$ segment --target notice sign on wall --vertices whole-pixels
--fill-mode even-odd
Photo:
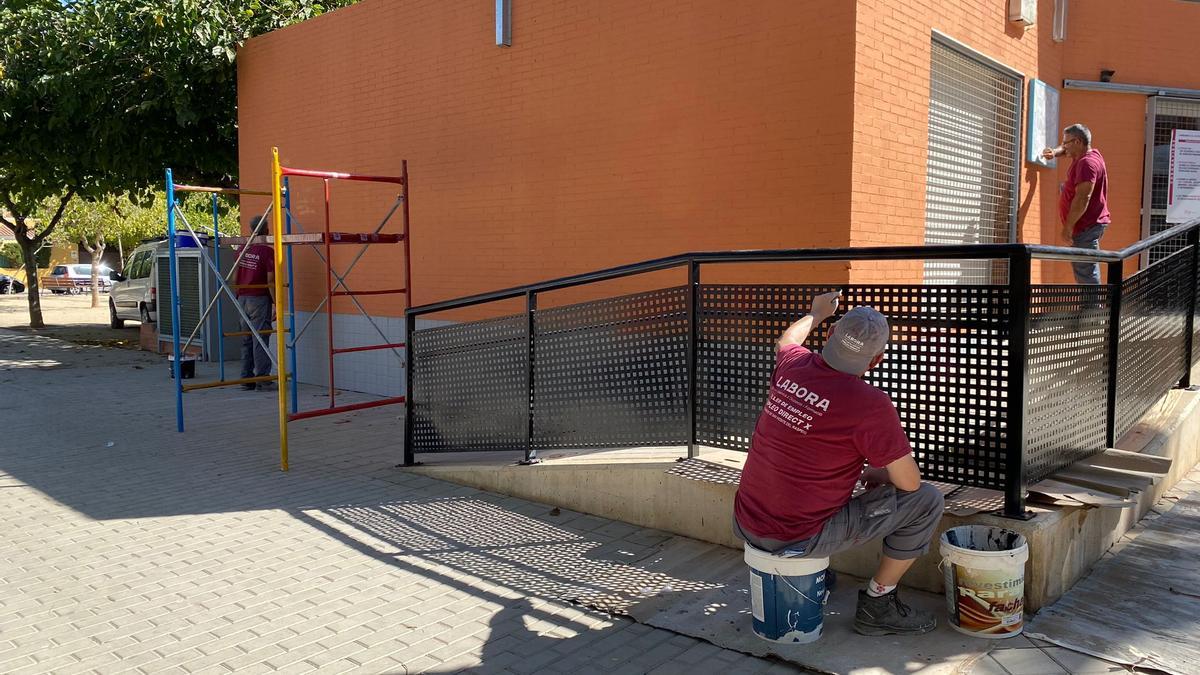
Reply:
[[[1172,133],[1170,156],[1166,221],[1169,224],[1184,223],[1200,217],[1200,131],[1175,129]]]
[[[1046,148],[1057,147],[1059,138],[1059,92],[1042,81],[1033,78],[1029,84],[1029,94],[1026,145],[1026,161],[1046,167],[1056,167],[1056,159],[1045,160],[1041,153]]]

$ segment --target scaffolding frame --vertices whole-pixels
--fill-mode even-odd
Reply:
[[[251,325],[236,297],[237,286],[230,281],[247,249],[242,248],[227,275],[222,275],[220,267],[220,253],[221,239],[219,228],[218,198],[222,195],[247,195],[270,196],[271,192],[234,188],[226,188],[180,184],[174,182],[172,169],[166,168],[166,193],[169,275],[170,280],[169,301],[171,307],[173,356],[172,371],[175,394],[177,432],[185,432],[183,394],[189,391],[277,380],[279,376],[271,375],[244,378],[226,379],[224,369],[224,338],[245,335],[251,336],[270,354],[267,342],[262,337],[275,331],[223,331],[221,300],[223,294],[228,297],[245,325]],[[183,341],[180,329],[182,302],[179,286],[178,244],[179,222],[194,242],[206,271],[217,284],[215,292],[187,339]],[[219,380],[186,384],[182,382],[182,357],[189,349],[215,307],[216,321]],[[213,253],[210,259],[200,236],[188,221],[176,199],[176,193],[209,193],[212,200],[212,224],[209,232],[212,238]],[[271,209],[270,205],[262,215],[255,233],[261,229]]]
[[[401,367],[406,367],[406,359],[397,349],[406,348],[406,342],[391,342],[356,296],[404,294],[406,309],[412,305],[409,202],[407,160],[401,160],[401,176],[381,176],[285,167],[280,164],[278,148],[272,148],[272,190],[261,191],[175,184],[170,169],[166,169],[169,253],[174,361],[172,368],[176,393],[177,431],[184,432],[183,392],[258,382],[277,382],[281,471],[289,470],[288,422],[406,402],[406,396],[392,396],[364,402],[338,405],[336,399],[335,358],[342,354],[389,349],[401,360]],[[229,298],[245,326],[252,325],[238,301],[236,290],[245,287],[230,283],[250,245],[261,243],[273,245],[274,290],[274,328],[226,332],[221,329],[221,296]],[[336,180],[398,184],[401,192],[380,223],[369,234],[333,231],[330,216],[330,182]],[[218,286],[190,336],[183,341],[180,331],[181,300],[179,290],[177,247],[178,221],[197,243],[202,261]],[[298,341],[323,308],[326,315],[328,334],[326,349],[329,370],[328,407],[298,411],[297,354]],[[346,279],[372,244],[403,243],[404,287],[353,291]],[[325,266],[325,295],[300,330],[296,330],[293,245],[307,245],[314,250]],[[218,342],[219,380],[183,385],[181,378],[181,360],[214,308],[220,337]],[[268,195],[272,199],[249,236],[221,237],[218,230],[218,195]],[[251,336],[267,353],[277,374],[244,378],[225,379],[224,367],[224,337]],[[378,344],[339,348],[335,346],[333,302],[334,297],[348,297],[384,341]],[[289,177],[322,179],[324,191],[324,223],[320,232],[306,233],[292,214]],[[212,239],[214,252],[211,258],[174,197],[177,192],[212,193],[213,209]],[[342,273],[333,268],[332,245],[360,244],[358,253]],[[220,246],[222,242],[241,246],[229,274],[220,274]],[[402,215],[402,232],[397,234],[381,232],[399,210]],[[274,354],[269,345],[269,335],[277,334]],[[262,232],[270,217],[270,235]]]
[[[329,373],[329,404],[326,408],[298,411],[293,399],[292,413],[288,413],[288,378],[295,392],[295,373],[288,374],[285,367],[279,366],[278,402],[281,470],[288,471],[288,422],[406,402],[407,396],[394,396],[358,403],[338,405],[336,399],[335,358],[341,354],[388,349],[400,357],[396,349],[408,346],[403,342],[387,342],[387,337],[359,301],[358,296],[404,294],[406,309],[411,306],[411,275],[408,160],[401,160],[401,176],[385,176],[285,167],[280,163],[279,152],[276,146],[272,151],[272,219],[274,240],[284,245],[274,247],[275,264],[276,298],[283,296],[282,275],[287,271],[290,290],[293,265],[290,245],[307,244],[315,250],[325,265],[326,294],[300,331],[295,331],[295,307],[290,296],[287,315],[292,332],[289,338],[277,340],[277,362],[283,365],[289,343],[294,357],[298,340],[316,315],[324,308],[327,322],[327,353]],[[330,186],[333,180],[395,184],[401,186],[396,201],[371,233],[346,233],[332,231],[330,212],[331,199]],[[350,288],[347,278],[371,245],[403,243],[405,283],[403,287],[355,291]],[[293,176],[320,179],[323,185],[324,207],[323,231],[316,233],[292,233],[292,226],[301,227],[291,216],[290,193],[285,211],[284,198],[284,181]],[[385,341],[379,344],[340,348],[335,346],[333,301],[334,297],[347,297]],[[359,251],[343,273],[338,273],[333,266],[332,245],[360,244]],[[398,210],[402,213],[402,233],[386,234],[381,232]],[[276,302],[276,326],[284,326],[285,314],[283,304]],[[285,213],[288,224],[284,233]]]

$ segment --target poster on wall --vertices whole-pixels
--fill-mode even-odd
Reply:
[[[1054,168],[1057,163],[1057,159],[1045,160],[1041,154],[1044,149],[1057,147],[1059,138],[1059,91],[1039,79],[1031,79],[1029,85],[1026,145],[1026,161],[1043,167]]]
[[[1184,223],[1200,217],[1200,131],[1173,129],[1170,151],[1166,222],[1170,224]]]

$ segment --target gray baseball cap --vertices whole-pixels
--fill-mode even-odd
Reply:
[[[872,360],[885,349],[889,340],[890,330],[886,318],[879,312],[870,306],[859,306],[850,310],[838,321],[834,324],[833,335],[821,351],[821,356],[829,365],[837,370],[857,376],[865,372],[869,367]]]

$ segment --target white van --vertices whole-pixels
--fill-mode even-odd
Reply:
[[[110,324],[111,328],[122,328],[125,320],[137,320],[143,323],[155,322],[157,317],[156,306],[156,253],[168,245],[164,240],[145,243],[137,247],[131,254],[125,266],[125,275],[113,271],[110,275],[112,284],[109,296]]]

